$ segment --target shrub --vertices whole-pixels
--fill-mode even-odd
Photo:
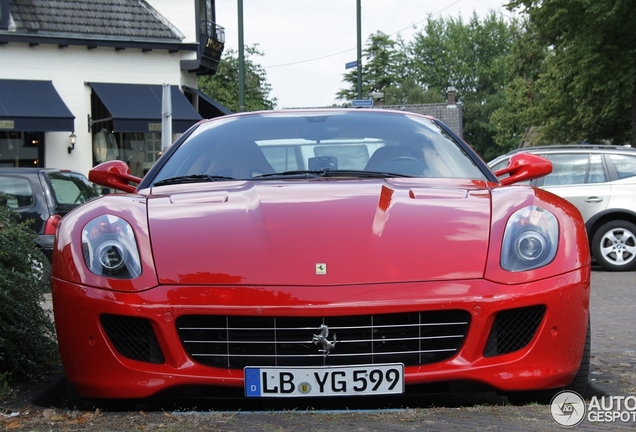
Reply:
[[[42,278],[42,269],[49,265],[46,258],[34,242],[34,234],[24,223],[20,223],[16,214],[6,206],[0,204],[0,382],[15,382],[29,380],[36,380],[44,375],[47,370],[57,359],[57,348],[54,328],[49,311],[45,311],[40,305],[44,298],[43,293],[49,290],[49,281]]]

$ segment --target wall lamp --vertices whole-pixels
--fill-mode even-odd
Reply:
[[[77,136],[76,136],[73,131],[69,137],[70,144],[67,149],[68,150],[68,154],[72,154],[71,153],[74,149],[76,141]]]

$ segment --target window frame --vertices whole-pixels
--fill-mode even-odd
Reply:
[[[617,180],[621,180],[633,178],[635,175],[625,177],[621,177],[621,176],[615,162],[612,158],[612,156],[620,156],[628,158],[632,158],[636,159],[636,155],[632,155],[619,153],[614,153],[606,155],[607,159],[607,164],[611,169],[612,178]]]
[[[10,19],[9,0],[0,0],[0,30],[8,30],[8,29],[10,25]]]
[[[36,193],[30,179],[27,177],[9,174],[2,174],[0,177],[1,178],[13,183],[13,188],[10,193],[5,190],[0,190],[0,192],[6,200],[5,205],[13,210],[20,211],[31,208],[36,204]],[[26,197],[30,197],[30,202],[24,205],[20,205],[19,196]],[[29,193],[28,195],[20,194],[15,192],[22,191],[20,187],[25,188],[22,190]],[[16,205],[10,205],[15,201]]]

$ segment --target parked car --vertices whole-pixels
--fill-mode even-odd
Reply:
[[[522,153],[511,158],[508,178],[500,182],[469,146],[438,120],[411,113],[384,110],[328,109],[255,112],[225,116],[196,124],[165,152],[143,179],[132,176],[124,161],[108,161],[89,172],[90,181],[127,192],[107,195],[80,207],[61,221],[53,259],[52,294],[59,346],[66,377],[72,388],[71,405],[97,405],[105,399],[142,399],[181,388],[204,387],[215,397],[281,398],[397,394],[431,383],[463,383],[507,393],[512,398],[551,394],[565,387],[583,392],[587,383],[590,359],[589,295],[591,262],[583,220],[574,205],[552,194],[529,186],[507,187],[511,183],[543,176],[552,170],[549,160]]]
[[[636,149],[628,146],[590,145],[565,145],[536,147],[517,149],[488,163],[494,172],[506,165],[512,155],[522,152],[528,152],[540,155],[550,160],[553,166],[553,172],[544,177],[532,180],[530,184],[552,192],[572,202],[580,211],[585,221],[592,254],[597,264],[609,271],[630,271],[636,269]]]
[[[20,215],[21,220],[30,222],[29,227],[33,229],[38,235],[36,242],[50,261],[51,259],[56,229],[60,219],[70,211],[79,205],[97,197],[97,192],[85,176],[79,173],[70,171],[50,168],[32,168],[0,167],[0,195],[0,204],[8,206]]]

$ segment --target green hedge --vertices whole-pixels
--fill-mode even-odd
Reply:
[[[17,215],[5,205],[0,205],[0,389],[8,382],[17,382],[41,378],[58,358],[56,339],[50,311],[43,310],[40,304],[44,299],[43,293],[49,291],[50,281],[41,279],[42,269],[49,265],[46,258],[34,242],[35,233],[17,220]]]

